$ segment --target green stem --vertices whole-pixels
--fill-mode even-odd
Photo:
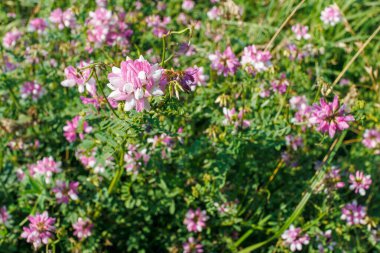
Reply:
[[[330,164],[336,153],[342,144],[347,132],[347,130],[342,133],[340,137],[333,142],[328,152],[323,160],[324,166],[319,170],[316,173],[311,181],[311,185],[309,189],[305,191],[301,200],[290,217],[286,221],[284,225],[270,238],[264,241],[250,246],[239,251],[239,253],[247,253],[257,249],[276,239],[281,236],[281,235],[294,221],[298,216],[302,213],[303,209],[310,198],[312,194],[320,184],[323,179],[326,172],[326,167]],[[241,243],[241,239],[237,242]]]
[[[125,168],[124,167],[123,165],[124,161],[124,150],[123,145],[124,147],[124,141],[121,147],[120,156],[119,165],[119,169],[116,173],[108,189],[108,194],[110,195],[119,181]]]

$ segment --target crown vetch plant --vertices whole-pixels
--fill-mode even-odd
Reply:
[[[0,1],[0,169],[0,252],[158,252],[179,253],[226,252],[237,253],[260,252],[380,252],[378,171],[380,164],[379,56],[380,10],[376,1],[247,1],[225,0],[198,1],[190,0],[164,1],[104,0],[60,1]]]

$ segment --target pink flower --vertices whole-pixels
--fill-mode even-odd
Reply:
[[[286,145],[291,147],[294,151],[299,150],[297,149],[303,146],[303,141],[302,137],[298,136],[288,135],[285,137]]]
[[[6,224],[10,217],[11,217],[8,212],[6,207],[4,206],[0,208],[0,224]]]
[[[32,19],[29,24],[29,31],[33,32],[36,31],[40,34],[44,32],[47,27],[47,24],[45,20],[41,18],[34,18],[36,19]]]
[[[281,236],[284,241],[284,244],[288,247],[289,247],[292,252],[297,251],[301,251],[302,249],[302,245],[308,245],[310,241],[310,239],[308,235],[307,234],[303,235],[300,233],[302,232],[301,228],[295,228],[294,225],[290,225],[289,229],[284,232]]]
[[[93,225],[89,219],[86,219],[78,218],[77,222],[73,224],[74,231],[74,235],[78,237],[77,238],[81,240],[90,236],[91,236],[92,232]]]
[[[55,193],[56,200],[57,198],[57,203],[63,203],[67,204],[69,201],[69,199],[76,200],[78,199],[78,190],[79,182],[70,182],[68,185],[66,182],[59,180],[57,180],[56,182],[56,186],[51,190]]]
[[[24,99],[30,97],[35,101],[42,97],[46,92],[41,85],[36,83],[37,82],[25,82],[21,88],[21,97]]]
[[[92,127],[88,125],[87,121],[82,121],[82,117],[78,116],[76,116],[70,121],[66,121],[67,124],[63,127],[64,135],[67,141],[72,142],[73,142],[79,137],[82,141],[84,138],[84,134],[90,133],[92,131]]]
[[[211,8],[207,13],[208,18],[211,20],[217,20],[219,19],[221,14],[221,10],[217,7],[215,6]]]
[[[297,40],[301,40],[302,38],[306,40],[310,39],[311,37],[309,33],[308,32],[308,26],[302,26],[301,24],[297,24],[293,26],[292,27],[292,31],[295,33],[296,37]]]
[[[289,101],[291,109],[302,109],[306,104],[307,106],[307,98],[304,96],[295,96],[293,97],[289,100]]]
[[[354,121],[354,117],[346,113],[345,104],[339,108],[339,100],[337,96],[335,96],[333,102],[327,103],[322,97],[320,100],[320,104],[313,104],[312,114],[309,120],[309,122],[317,127],[317,130],[323,133],[328,132],[330,137],[333,138],[337,130],[341,131],[345,129],[349,128],[349,122]]]
[[[23,232],[21,235],[21,237],[26,239],[28,243],[32,243],[36,251],[43,244],[47,245],[49,243],[49,239],[54,237],[53,232],[54,234],[55,228],[54,224],[55,222],[55,218],[50,218],[46,211],[41,214],[37,213],[35,216],[29,216],[29,220],[30,222],[29,227],[23,227]]]
[[[213,54],[209,55],[209,59],[210,59],[212,63],[211,66],[212,69],[216,70],[218,75],[222,74],[226,77],[229,75],[233,76],[236,73],[237,69],[240,65],[240,64],[237,58],[233,52],[230,46],[228,46],[222,54],[218,51]]]
[[[29,172],[31,176],[44,176],[45,178],[46,183],[50,183],[53,173],[57,173],[61,171],[60,167],[62,163],[58,162],[55,162],[53,158],[51,157],[44,157],[44,158],[38,161],[34,164],[28,166]]]
[[[341,211],[342,211],[341,219],[346,221],[349,226],[354,225],[361,225],[359,224],[365,225],[366,223],[365,218],[366,220],[366,209],[364,206],[358,205],[356,201],[351,202],[353,203],[349,203],[344,206]]]
[[[185,72],[190,73],[192,73],[194,80],[193,84],[196,84],[190,86],[191,90],[194,91],[196,87],[195,85],[200,86],[205,86],[209,77],[207,77],[209,76],[204,74],[204,69],[203,67],[199,67],[195,65],[193,66],[195,67],[190,67],[185,70]]]
[[[241,58],[241,63],[244,67],[245,70],[249,73],[254,74],[257,72],[263,72],[267,70],[272,66],[271,59],[272,57],[269,51],[267,51],[257,50],[255,46],[251,45],[244,48],[242,57]]]
[[[343,20],[342,15],[339,9],[336,5],[330,5],[330,6],[324,9],[321,13],[321,19],[325,25],[335,26],[335,25]]]
[[[332,190],[336,190],[344,187],[345,185],[341,178],[340,171],[341,170],[334,166],[326,173],[324,180],[325,192],[331,191]]]
[[[228,110],[225,106],[223,109],[223,113],[225,118],[223,122],[224,125],[229,125],[231,124],[235,126],[235,128],[236,128],[240,127],[244,129],[249,128],[251,124],[249,120],[245,120],[244,117],[245,111],[241,109],[238,113],[235,108],[229,109]]]
[[[129,111],[134,108],[139,112],[146,110],[150,110],[150,105],[148,99],[151,96],[160,96],[164,94],[159,85],[161,80],[163,70],[156,64],[152,65],[141,56],[136,61],[129,58],[125,61],[121,61],[121,68],[113,67],[112,72],[108,76],[109,83],[108,87],[113,90],[108,98],[118,101],[125,101],[124,110]]]
[[[138,147],[134,145],[130,144],[128,148],[130,150],[124,155],[124,160],[126,163],[125,167],[127,172],[137,174],[140,168],[147,165],[150,159],[150,157],[147,153],[146,149],[139,150],[137,149]]]
[[[362,141],[363,145],[370,149],[374,149],[378,147],[379,147],[380,141],[380,131],[379,131],[376,129],[366,129],[363,135],[363,139]]]
[[[3,46],[8,49],[13,48],[16,44],[17,41],[21,38],[22,34],[21,32],[16,29],[13,29],[13,30],[6,33],[3,38]]]
[[[153,33],[156,37],[161,38],[163,37],[163,35],[167,34],[168,30],[167,29],[167,25],[171,22],[171,18],[169,17],[163,17],[161,20],[160,16],[156,15],[152,15],[145,18],[148,28],[149,27],[153,27]]]
[[[190,11],[194,8],[195,4],[195,2],[191,0],[183,0],[182,6],[182,10],[183,9],[186,11]]]
[[[16,171],[16,176],[19,181],[23,181],[25,177],[25,175],[24,171],[20,168],[19,167]]]
[[[206,226],[206,222],[208,219],[208,215],[207,217],[206,211],[201,211],[200,207],[199,209],[198,207],[195,211],[191,209],[188,211],[184,220],[184,224],[186,225],[188,231],[191,232],[201,232]]]
[[[350,186],[349,185],[350,190],[355,190],[353,191],[357,194],[358,193],[363,196],[366,194],[366,189],[367,191],[372,183],[371,176],[369,175],[363,175],[365,174],[361,171],[356,171],[355,176],[354,174],[350,174],[349,178]]]
[[[76,23],[76,19],[74,13],[69,9],[63,12],[62,9],[58,8],[51,12],[49,19],[52,23],[56,24],[60,30],[64,29],[65,27],[70,28],[74,28]]]
[[[94,78],[90,78],[91,70],[90,68],[86,69],[84,69],[80,74],[73,66],[69,66],[64,69],[66,79],[65,80],[61,82],[61,85],[65,87],[72,87],[76,85],[78,85],[78,90],[81,94],[82,93],[84,92],[85,88],[89,91],[90,91],[92,85],[95,85],[95,80]],[[84,61],[81,61],[78,66],[79,69],[87,67],[90,64]]]
[[[286,74],[284,73],[282,73],[279,80],[275,80],[271,82],[271,84],[273,91],[278,92],[280,94],[284,94],[286,91],[288,86],[290,85],[288,80],[286,78]]]
[[[198,243],[199,242],[192,237],[190,237],[187,242],[184,243],[183,246],[184,253],[202,253],[204,252],[202,244]]]

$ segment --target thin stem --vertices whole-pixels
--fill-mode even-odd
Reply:
[[[104,90],[103,85],[100,84],[97,73],[96,74],[96,69],[95,66],[93,70],[96,80],[96,82],[99,84],[101,92],[103,96],[107,102],[108,105],[114,115],[119,119],[120,119],[119,115],[117,114],[111,105],[109,101],[104,92]]]
[[[338,83],[345,73],[357,58],[362,52],[365,48],[377,34],[380,30],[380,26],[377,27],[377,28],[372,34],[359,49],[356,54],[355,54],[344,68],[339,74],[338,76],[334,81],[331,87],[331,88],[335,86]]]
[[[120,156],[119,165],[119,169],[116,173],[108,189],[108,194],[111,194],[113,190],[117,184],[121,177],[124,170],[124,165],[123,167],[124,159],[124,150],[123,145],[124,147],[124,141],[121,146]]]
[[[303,4],[305,1],[306,0],[302,0],[293,10],[290,14],[285,20],[279,28],[271,39],[266,46],[264,50],[265,51],[267,51],[269,49],[276,38],[285,26],[297,11]]]

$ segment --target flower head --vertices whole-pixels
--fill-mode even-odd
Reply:
[[[58,8],[51,12],[49,19],[52,23],[56,24],[60,30],[64,29],[65,27],[70,28],[74,28],[76,23],[76,19],[74,13],[69,9],[65,10],[67,11],[62,11],[62,9]]]
[[[310,34],[308,32],[308,26],[302,26],[301,24],[297,24],[293,26],[292,25],[292,30],[296,36],[296,39],[299,40],[303,39],[307,40],[311,38]]]
[[[196,240],[192,237],[191,237],[189,238],[188,238],[187,242],[184,243],[183,246],[184,253],[202,253],[204,252],[203,247],[203,245],[201,244]]]
[[[0,224],[6,224],[10,217],[9,213],[8,212],[6,207],[4,206],[0,208]]]
[[[241,109],[238,111],[237,112],[235,108],[229,109],[228,110],[225,106],[223,109],[223,113],[225,118],[223,122],[224,125],[231,125],[231,124],[235,126],[235,128],[241,127],[241,128],[245,129],[250,127],[251,123],[249,120],[244,119],[245,114],[245,110]]]
[[[82,239],[89,237],[92,233],[93,224],[92,224],[90,220],[86,219],[78,218],[77,222],[73,224],[74,231],[74,235],[78,237],[77,238],[81,240]]]
[[[113,67],[112,72],[108,76],[109,83],[108,87],[113,90],[108,98],[118,101],[125,101],[124,110],[129,111],[134,108],[139,112],[146,110],[150,110],[150,105],[148,99],[151,96],[160,96],[164,94],[159,85],[160,85],[163,70],[156,64],[152,65],[141,56],[136,61],[129,58],[125,61],[121,62],[121,68]]]
[[[339,9],[336,5],[331,5],[323,10],[321,13],[321,19],[325,25],[335,26],[338,23],[342,21],[342,15]]]
[[[194,8],[195,4],[195,2],[191,0],[183,0],[182,6],[182,10],[183,9],[186,11],[190,11]]]
[[[309,122],[317,127],[317,130],[323,133],[328,132],[330,137],[333,138],[337,130],[341,131],[349,128],[349,122],[354,121],[354,117],[346,113],[345,105],[339,107],[339,100],[337,96],[335,96],[333,102],[328,103],[321,97],[319,105],[314,103],[312,110],[312,114],[310,118],[309,117]]]
[[[376,129],[366,129],[363,135],[363,142],[362,140],[363,145],[370,149],[374,149],[379,147],[380,143],[380,131],[379,131]]]
[[[241,58],[241,63],[244,67],[245,70],[249,73],[254,74],[258,72],[263,72],[267,70],[272,66],[271,59],[272,57],[269,51],[267,51],[257,50],[255,46],[251,45],[244,48],[242,57]]]
[[[56,181],[56,186],[54,187],[52,191],[54,192],[58,203],[63,203],[67,204],[68,203],[70,199],[75,200],[79,199],[78,198],[78,190],[79,182],[70,182],[68,185],[66,182],[59,180]]]
[[[186,225],[188,231],[191,232],[201,232],[206,226],[206,222],[208,219],[208,215],[207,217],[206,211],[201,211],[200,207],[195,210],[191,209],[188,211],[184,220],[184,224]]]
[[[29,227],[23,227],[23,232],[21,235],[21,237],[26,239],[28,243],[32,243],[35,249],[37,249],[42,246],[42,244],[49,244],[49,239],[54,237],[55,225],[54,227],[55,219],[48,216],[48,212],[45,211],[41,214],[37,213],[37,214],[33,216],[29,216],[29,223],[30,221]]]
[[[356,171],[356,173],[354,174],[350,174],[349,179],[350,185],[349,187],[352,191],[353,189],[355,193],[359,193],[360,195],[364,196],[372,183],[371,176],[369,175],[363,175],[365,174],[361,171]]]
[[[294,225],[290,225],[289,229],[284,232],[281,237],[284,241],[284,244],[289,247],[292,252],[297,251],[301,251],[302,249],[302,245],[308,245],[310,240],[309,236],[307,234],[303,235],[302,235],[301,231],[302,232],[301,228],[295,228]]]
[[[64,135],[67,141],[69,142],[73,142],[79,137],[82,141],[84,137],[84,134],[90,133],[92,131],[92,127],[88,125],[87,121],[82,120],[82,116],[76,116],[70,121],[66,121],[67,124],[63,127]]]
[[[29,172],[31,176],[44,176],[45,178],[46,183],[50,183],[53,173],[57,173],[61,171],[60,167],[62,163],[54,161],[55,160],[51,157],[44,157],[44,158],[38,161],[34,164],[28,166],[29,168]]]
[[[211,65],[212,69],[216,70],[218,75],[222,75],[222,74],[226,77],[229,75],[233,76],[236,72],[238,67],[240,64],[237,58],[233,52],[230,46],[228,46],[223,53],[222,53],[218,51],[213,54],[209,55],[209,59],[210,59],[212,63]]]
[[[41,85],[35,82],[25,82],[21,88],[21,97],[24,99],[30,97],[35,101],[37,100],[45,94],[46,92]]]
[[[136,174],[137,174],[140,168],[147,165],[151,157],[147,154],[147,150],[145,149],[138,150],[138,146],[130,144],[128,148],[130,150],[124,155],[124,160],[126,163],[125,167],[127,172],[132,172]]]
[[[204,69],[203,67],[199,67],[195,65],[194,67],[190,67],[185,70],[186,73],[191,73],[191,74],[193,77],[194,81],[193,81],[191,86],[190,87],[193,92],[197,86],[202,86],[206,85],[206,83],[209,77],[207,77],[209,76],[204,74]]]
[[[29,23],[29,31],[33,32],[36,31],[40,34],[44,32],[47,27],[47,23],[44,19],[40,18],[34,18],[36,19],[32,19]]]
[[[95,80],[94,78],[90,78],[91,73],[91,69],[90,68],[86,69],[79,73],[73,66],[69,66],[64,69],[66,79],[65,80],[61,82],[61,85],[65,87],[72,87],[76,85],[78,86],[78,90],[81,94],[82,93],[84,92],[85,88],[90,92],[91,88],[95,85]],[[78,68],[83,68],[87,67],[90,63],[83,61],[81,61],[78,66]]]
[[[19,30],[15,29],[13,29],[13,30],[6,33],[3,38],[3,46],[6,48],[12,48],[16,45],[17,41],[21,38],[22,34]]]
[[[366,219],[366,209],[364,206],[358,205],[356,201],[351,202],[353,203],[349,203],[344,206],[341,211],[342,211],[341,219],[346,221],[349,226],[354,225],[358,225],[362,224],[362,225],[366,224],[365,217]]]

